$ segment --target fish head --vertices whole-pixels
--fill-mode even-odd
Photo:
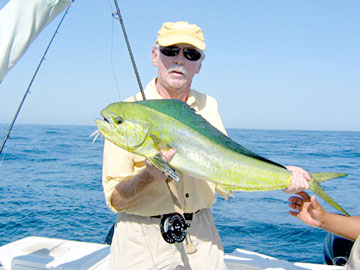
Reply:
[[[136,150],[143,145],[147,138],[149,134],[150,128],[150,123],[144,120],[136,118],[131,111],[131,107],[128,106],[130,102],[120,102],[111,104],[101,111],[101,115],[103,118],[103,120],[97,119],[96,122],[97,127],[101,133],[105,138],[113,143],[118,146],[128,151],[136,153]]]

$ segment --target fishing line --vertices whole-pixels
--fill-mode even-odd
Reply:
[[[121,100],[121,96],[118,82],[114,66],[113,56],[114,46],[114,23],[112,20],[111,36],[111,40],[110,57],[111,65],[113,78],[115,82],[116,90],[117,88],[118,96],[119,100]]]
[[[119,20],[122,30],[126,43],[129,54],[132,64],[136,77],[140,91],[142,95],[143,100],[146,100],[144,92],[139,73],[138,72],[134,57],[132,51],[128,38],[125,27],[124,22],[121,15],[117,0],[114,0],[116,10],[117,11],[112,14],[113,18]],[[119,100],[121,100],[121,96],[118,82],[114,66],[113,57],[114,45],[114,25],[112,21],[111,43],[111,49],[110,47],[111,53],[111,57],[110,57],[112,72],[118,94]],[[110,3],[109,1],[109,5],[111,6]]]
[[[30,89],[39,70],[43,61],[45,60],[45,57],[61,25],[71,6],[71,3],[68,8],[66,10],[57,27],[45,51],[39,63],[31,80],[25,92],[16,112],[14,116],[7,132],[2,143],[0,150],[0,154],[1,154],[14,125],[19,113],[26,98],[30,91]]]
[[[135,61],[130,44],[127,33],[125,27],[123,19],[121,15],[119,6],[117,0],[113,0],[116,8],[116,12],[112,14],[113,18],[119,20],[122,30],[126,44],[128,51],[132,64],[138,84],[143,100],[146,100],[145,94],[143,88],[138,70]],[[112,57],[111,58],[112,70],[119,97],[120,97],[120,93],[117,78],[115,72],[113,61],[113,57]],[[111,53],[111,57],[113,52],[113,37],[114,33],[112,27],[112,34]],[[112,26],[113,28],[113,23]]]

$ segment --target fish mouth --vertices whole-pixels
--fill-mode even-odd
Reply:
[[[111,132],[112,130],[116,129],[116,127],[114,123],[110,117],[111,116],[106,116],[105,114],[101,113],[101,117],[97,118],[95,122],[98,129],[106,139],[109,136],[107,136],[105,131]]]
[[[101,113],[102,120],[99,119],[99,121],[103,121],[101,122],[106,123],[109,127],[116,128],[116,126],[114,122],[110,116],[106,115],[103,113]]]
[[[107,129],[109,130],[112,126],[108,119],[104,118],[100,119],[101,118],[97,118],[95,121],[95,123],[98,129],[102,134],[104,136],[105,136],[104,134],[104,130]]]
[[[102,112],[100,115],[101,115],[103,121],[107,122],[109,124],[113,123],[112,122],[109,116]]]
[[[105,116],[102,116],[103,120],[104,121],[108,123],[109,125],[110,123],[109,119]]]
[[[103,121],[101,122],[109,127],[107,128],[115,128],[115,126],[113,122],[109,117],[103,116],[102,115],[102,120],[99,121]]]

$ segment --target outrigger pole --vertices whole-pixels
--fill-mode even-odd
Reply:
[[[114,0],[115,5],[116,7],[116,14],[120,23],[124,36],[128,50],[132,63],[133,67],[136,77],[138,83],[142,96],[143,100],[146,100],[143,88],[135,61],[130,45],[127,34],[125,28],[124,24],[120,11],[117,0]],[[114,16],[115,14],[115,13],[113,14]]]
[[[55,31],[43,55],[30,82],[26,90],[15,114],[10,125],[6,135],[5,135],[4,139],[0,148],[0,154],[1,154],[8,138],[14,125],[19,113],[26,98],[29,92],[33,82],[39,70],[42,63],[45,59],[45,57],[61,25],[71,6],[71,3],[70,5],[66,10]]]

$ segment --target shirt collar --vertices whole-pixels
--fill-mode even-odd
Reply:
[[[155,78],[149,82],[145,89],[145,97],[148,99],[162,99],[162,98],[156,89],[156,79],[158,78]],[[187,99],[186,102],[189,106],[193,108],[196,107],[196,100],[197,100],[195,91],[191,89],[190,91]]]

